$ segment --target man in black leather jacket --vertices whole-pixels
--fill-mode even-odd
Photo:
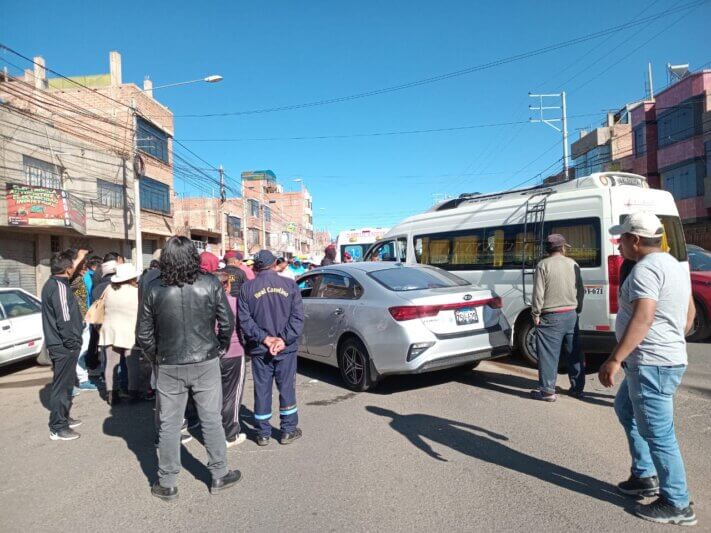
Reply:
[[[212,475],[211,493],[215,493],[234,485],[242,478],[239,470],[229,471],[226,459],[226,444],[221,415],[221,374],[219,360],[229,346],[235,320],[220,283],[213,275],[200,272],[198,251],[187,237],[171,237],[162,252],[160,262],[160,277],[148,283],[142,295],[136,329],[137,340],[146,357],[154,363],[157,372],[156,381],[160,424],[159,435],[159,462],[158,479],[151,491],[154,496],[166,500],[177,498],[177,477],[180,470],[180,433],[189,390],[195,402],[209,459],[208,468]]]

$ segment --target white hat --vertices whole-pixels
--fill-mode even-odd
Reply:
[[[116,273],[112,276],[110,281],[113,283],[121,283],[133,279],[137,278],[139,274],[131,263],[118,264],[116,268]]]
[[[113,274],[116,272],[116,268],[118,263],[114,260],[110,260],[112,261],[108,261],[101,264],[101,269],[102,277],[103,277],[109,274]]]
[[[653,238],[662,237],[664,233],[664,228],[661,222],[657,216],[649,212],[641,211],[628,215],[625,219],[622,224],[608,228],[611,235],[621,235],[627,233],[646,238]]]

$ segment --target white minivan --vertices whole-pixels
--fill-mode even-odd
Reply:
[[[530,314],[530,300],[535,264],[543,255],[545,237],[553,232],[563,234],[571,246],[569,254],[580,266],[585,287],[585,300],[579,323],[583,351],[607,353],[614,347],[614,325],[618,308],[619,272],[623,260],[619,253],[617,240],[609,236],[608,229],[633,212],[643,210],[657,214],[665,227],[664,246],[676,259],[688,265],[683,229],[674,199],[669,192],[649,188],[646,178],[634,174],[604,171],[554,185],[490,194],[465,194],[441,203],[424,213],[410,217],[394,227],[366,253],[365,260],[380,260],[384,257],[403,262],[433,265],[453,272],[474,284],[491,290],[503,298],[504,314],[513,326],[513,346],[530,364],[536,364],[535,333]]]

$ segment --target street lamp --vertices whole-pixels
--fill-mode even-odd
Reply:
[[[144,92],[152,90],[189,84],[201,82],[212,83],[216,83],[222,81],[223,77],[219,75],[214,74],[203,78],[193,80],[174,83],[151,87],[139,90],[140,92]]]
[[[141,228],[140,197],[140,172],[136,172],[138,160],[138,139],[137,135],[138,129],[138,114],[134,97],[130,103],[133,116],[133,135],[132,150],[134,169],[134,224],[136,255],[135,264],[138,271],[143,270],[142,230]],[[200,79],[147,88],[137,90],[142,93],[147,92],[152,95],[151,91],[155,89],[190,84],[198,82],[215,83],[224,79],[219,75],[210,75]]]

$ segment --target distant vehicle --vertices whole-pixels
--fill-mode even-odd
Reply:
[[[20,288],[0,288],[0,366],[31,358],[36,358],[42,350],[44,341],[42,325],[40,300]]]
[[[383,262],[362,262],[323,267],[298,278],[305,311],[304,330],[299,349],[300,356],[338,367],[346,387],[358,391],[367,390],[376,384],[381,377],[393,374],[411,374],[458,366],[476,366],[480,361],[510,354],[511,329],[501,310],[501,300],[489,290],[477,288],[459,277],[437,268],[425,266],[407,266]]]
[[[359,229],[354,229],[347,231],[341,231],[338,235],[336,242],[336,247],[337,253],[336,258],[336,262],[340,263],[344,262],[343,259],[346,252],[350,255],[353,262],[362,261],[365,253],[371,245],[384,236],[389,230],[389,228],[363,228]]]
[[[696,317],[692,329],[688,334],[687,339],[693,342],[701,341],[711,337],[711,252],[697,246],[692,245],[688,245],[687,249],[691,274],[692,290],[696,308]]]
[[[623,259],[619,253],[617,240],[609,236],[608,229],[622,221],[626,215],[639,210],[651,211],[660,217],[665,229],[663,247],[688,268],[686,248],[682,226],[674,199],[669,192],[650,188],[644,177],[628,173],[602,172],[554,185],[489,194],[464,194],[439,204],[427,212],[411,217],[394,227],[366,253],[365,260],[387,257],[413,264],[429,264],[453,272],[476,285],[493,290],[502,297],[504,313],[514,329],[514,347],[532,367],[536,365],[535,330],[529,311],[535,265],[544,255],[544,239],[551,233],[562,233],[572,246],[568,255],[580,264],[585,290],[585,302],[580,318],[582,348],[586,352],[609,353],[615,345],[614,327],[618,309],[619,271]]]

